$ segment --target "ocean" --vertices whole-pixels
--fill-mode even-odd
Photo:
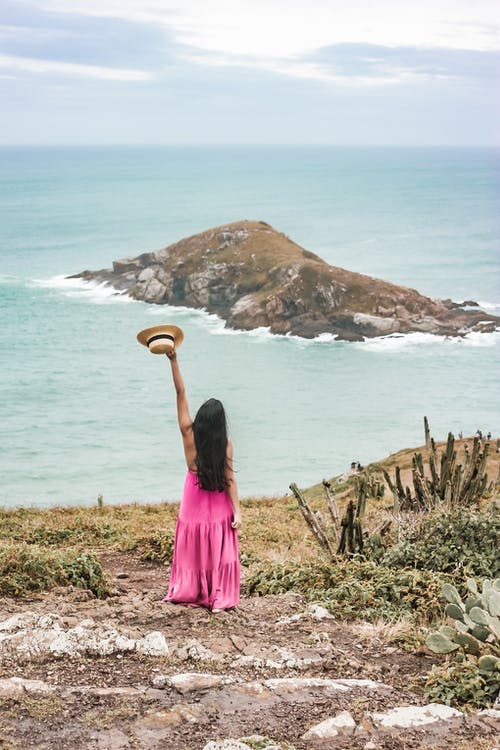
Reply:
[[[82,270],[109,267],[114,259],[159,248],[205,229],[242,219],[263,220],[330,263],[418,289],[431,297],[477,300],[484,309],[500,315],[499,264],[499,151],[490,149],[262,148],[0,148],[0,439],[0,506],[92,505],[101,493],[105,503],[176,501],[181,497],[185,471],[168,360],[151,355],[134,340],[139,329],[164,322],[182,326],[186,337],[179,354],[192,412],[207,398],[215,395],[226,404],[241,496],[283,495],[292,481],[304,487],[345,471],[353,459],[364,464],[423,441],[423,416],[428,416],[435,439],[444,439],[449,431],[500,433],[500,412],[497,388],[500,338],[498,333],[447,339],[417,333],[355,343],[333,341],[327,336],[312,341],[272,335],[266,330],[240,332],[227,329],[217,317],[189,309],[154,306],[113,295],[112,290],[64,279]]]

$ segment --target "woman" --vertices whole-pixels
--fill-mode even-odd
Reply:
[[[186,394],[175,349],[165,355],[170,359],[173,380],[177,396],[177,414],[188,469],[176,528],[173,560],[169,588],[165,601],[188,605],[205,607],[215,613],[236,606],[239,602],[240,576],[237,529],[241,527],[241,513],[233,467],[233,446],[227,435],[226,418],[222,402],[211,398],[201,406],[193,422],[190,416]]]

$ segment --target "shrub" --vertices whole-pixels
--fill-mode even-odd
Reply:
[[[471,655],[464,655],[460,654],[454,661],[441,665],[435,665],[428,675],[424,690],[427,697],[432,700],[449,705],[467,705],[477,708],[483,708],[492,705],[499,694],[500,686],[498,675],[490,671],[481,670],[477,658]]]
[[[333,613],[345,618],[374,620],[381,617],[395,621],[405,614],[427,622],[441,614],[440,591],[444,576],[428,571],[406,570],[393,570],[370,561],[352,559],[347,563],[271,564],[261,568],[248,576],[245,582],[247,593],[261,595],[283,593],[289,591],[297,591],[304,594],[308,600],[320,602]]]
[[[383,555],[381,563],[389,567],[398,568],[414,567],[420,570],[430,570],[453,574],[459,572],[466,576],[489,578],[494,578],[500,575],[500,558],[498,554],[500,547],[500,518],[489,514],[463,510],[455,513],[427,516],[423,521],[410,531],[405,539]]]
[[[55,553],[34,545],[22,544],[8,545],[0,551],[0,595],[23,596],[30,592],[46,590],[59,585],[72,585],[76,587],[89,590],[98,597],[105,597],[110,591],[99,560],[93,555],[81,553],[69,550],[61,554]]]

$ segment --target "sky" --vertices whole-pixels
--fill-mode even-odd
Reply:
[[[27,144],[69,145],[73,144],[304,145],[462,146],[500,146],[500,0],[0,0],[0,145]]]

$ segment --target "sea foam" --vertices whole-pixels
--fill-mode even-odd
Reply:
[[[232,328],[219,316],[204,309],[197,309],[184,306],[162,305],[148,305],[150,315],[180,322],[192,322],[206,329],[211,336],[240,336],[247,337],[260,341],[292,341],[303,347],[320,344],[349,344],[353,347],[375,352],[386,351],[394,352],[439,344],[474,347],[491,347],[500,342],[500,328],[491,333],[472,332],[462,337],[450,337],[421,332],[404,334],[396,333],[381,337],[369,338],[356,342],[348,342],[338,339],[338,335],[326,332],[309,339],[291,333],[281,334],[272,333],[269,327],[262,326],[247,330]],[[146,304],[128,296],[126,292],[117,290],[107,282],[88,281],[81,278],[73,278],[63,275],[58,275],[47,279],[33,279],[30,286],[58,289],[66,296],[80,299],[97,304],[121,302]],[[500,313],[500,304],[496,303],[480,302],[479,306],[492,312],[497,309]],[[486,325],[490,321],[481,321]],[[8,279],[13,277],[2,277]]]
[[[79,278],[73,278],[63,275],[58,275],[47,279],[33,279],[30,285],[36,287],[51,288],[60,290],[68,297],[78,298],[92,303],[103,304],[117,302],[133,302],[134,300],[123,291],[119,291],[106,282],[101,282],[89,281]]]

